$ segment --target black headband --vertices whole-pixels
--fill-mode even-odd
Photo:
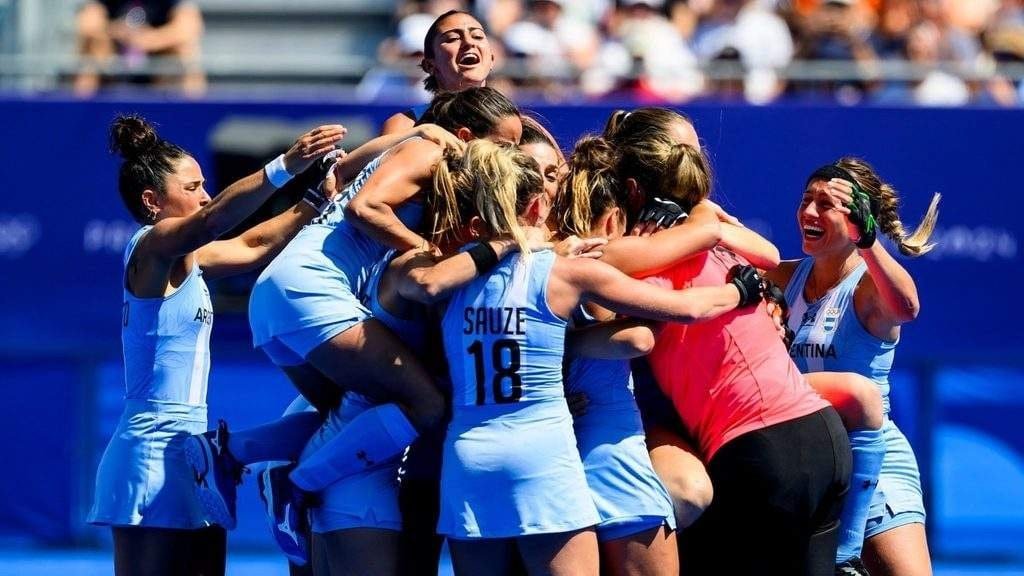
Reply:
[[[872,215],[878,218],[879,214],[878,200],[872,195],[866,193],[862,190],[857,181],[850,172],[838,165],[834,164],[827,164],[815,170],[807,180],[805,184],[805,187],[814,181],[828,181],[834,178],[845,180],[852,184],[855,193],[858,192],[867,196],[869,200]]]

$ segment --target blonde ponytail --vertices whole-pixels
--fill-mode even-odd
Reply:
[[[610,144],[602,137],[586,136],[578,142],[568,162],[568,170],[561,183],[554,207],[560,231],[563,235],[589,236],[595,219],[603,214],[607,209],[624,203],[625,188],[615,175],[615,166],[618,158]]]
[[[427,211],[431,219],[431,243],[436,244],[441,244],[448,241],[457,241],[456,234],[462,219],[460,207],[463,203],[459,201],[458,189],[465,187],[464,174],[462,167],[462,159],[458,152],[448,149],[434,170],[432,194],[428,194],[427,201]]]
[[[529,246],[526,233],[518,220],[519,215],[536,195],[543,193],[543,180],[535,161],[517,149],[478,139],[470,142],[461,156],[447,155],[435,168],[433,192],[430,208],[434,218],[434,238],[461,240],[455,236],[459,229],[475,212],[495,235],[508,234],[514,239],[524,257],[529,257]]]
[[[933,249],[935,244],[928,241],[936,225],[938,214],[938,204],[941,198],[941,194],[935,193],[922,220],[912,234],[908,235],[897,213],[898,197],[890,186],[884,184],[879,204],[880,208],[879,225],[885,234],[895,243],[902,254],[913,257],[924,255]]]

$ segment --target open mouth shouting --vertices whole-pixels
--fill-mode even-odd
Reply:
[[[805,239],[810,240],[820,240],[824,235],[824,229],[819,226],[813,224],[805,223],[802,227],[802,232]]]
[[[481,58],[478,53],[471,51],[467,51],[459,56],[456,63],[461,67],[472,67],[481,63]]]

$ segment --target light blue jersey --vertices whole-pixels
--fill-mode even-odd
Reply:
[[[884,341],[868,333],[857,317],[854,307],[854,291],[868,268],[863,262],[818,300],[808,303],[803,296],[806,282],[813,265],[813,257],[801,260],[786,288],[785,296],[790,309],[789,327],[796,333],[789,353],[798,367],[804,373],[825,371],[858,373],[872,380],[879,386],[886,416],[881,431],[885,439],[886,451],[871,505],[866,538],[909,523],[925,523],[925,513],[919,473],[914,453],[905,436],[889,418],[889,376],[897,343]]]
[[[250,321],[255,346],[262,348],[275,363],[282,366],[303,364],[310,350],[373,316],[358,298],[369,278],[372,267],[383,258],[388,248],[360,230],[345,218],[344,209],[375,172],[387,156],[386,152],[366,166],[352,183],[336,198],[323,215],[302,229],[297,235],[268,266],[257,280],[250,298]],[[396,216],[410,229],[417,230],[422,216],[422,203],[412,200],[395,209]]]
[[[667,491],[653,469],[646,443],[642,420],[634,398],[630,364],[629,360],[610,360],[574,357],[567,362],[565,386],[568,394],[583,393],[589,401],[583,415],[574,418],[574,429],[587,480],[600,517],[597,529],[599,540],[604,541],[620,538],[663,525],[676,528],[672,503]],[[573,316],[574,324],[579,328],[595,321],[580,307]]]
[[[105,451],[98,470],[94,504],[87,521],[99,524],[178,528],[199,528],[209,524],[195,493],[195,484],[182,449],[182,442],[188,435],[205,432],[207,427],[206,397],[210,360],[209,342],[213,319],[210,295],[198,265],[193,265],[192,270],[181,285],[169,296],[154,298],[137,298],[127,288],[127,274],[124,278],[124,302],[121,316],[127,405],[116,430]],[[134,248],[151,226],[140,228],[129,242],[123,255],[126,270]]]
[[[527,262],[518,253],[506,256],[493,271],[457,291],[448,303],[442,322],[444,345],[452,380],[453,412],[444,447],[439,532],[453,538],[501,538],[573,531],[596,524],[599,518],[588,490],[564,394],[562,372],[566,321],[553,313],[547,303],[548,278],[556,257],[550,250],[533,254]]]
[[[854,291],[867,269],[863,262],[817,301],[808,303],[803,296],[805,283],[813,264],[813,258],[806,258],[799,263],[787,287],[785,296],[790,309],[789,327],[796,334],[789,354],[801,372],[854,372],[869,378],[878,385],[883,398],[885,412],[889,413],[889,374],[893,361],[896,342],[887,342],[868,333],[857,318],[853,302]]]

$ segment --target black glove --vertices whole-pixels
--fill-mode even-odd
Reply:
[[[877,222],[873,214],[870,197],[857,186],[853,187],[852,201],[845,206],[851,211],[847,218],[859,229],[860,237],[856,244],[857,247],[863,249],[870,248],[876,240],[877,232]]]
[[[335,166],[338,156],[345,151],[339,148],[329,153],[313,164],[309,171],[313,173],[315,185],[307,187],[302,199],[309,204],[321,214],[331,205],[331,200],[329,200],[323,190],[323,186],[326,179],[330,172]]]
[[[777,307],[780,313],[780,320],[785,332],[783,339],[787,349],[791,346],[796,334],[789,328],[789,320],[790,310],[783,292],[779,286],[770,281],[766,280],[765,300],[774,303]]]
[[[730,271],[730,282],[737,287],[740,294],[740,302],[738,306],[740,308],[758,304],[762,300],[765,289],[765,282],[755,268],[749,265],[736,265]]]
[[[667,228],[685,219],[688,215],[678,204],[672,201],[651,196],[649,197],[638,218],[638,223],[653,223],[657,226],[663,228]]]

